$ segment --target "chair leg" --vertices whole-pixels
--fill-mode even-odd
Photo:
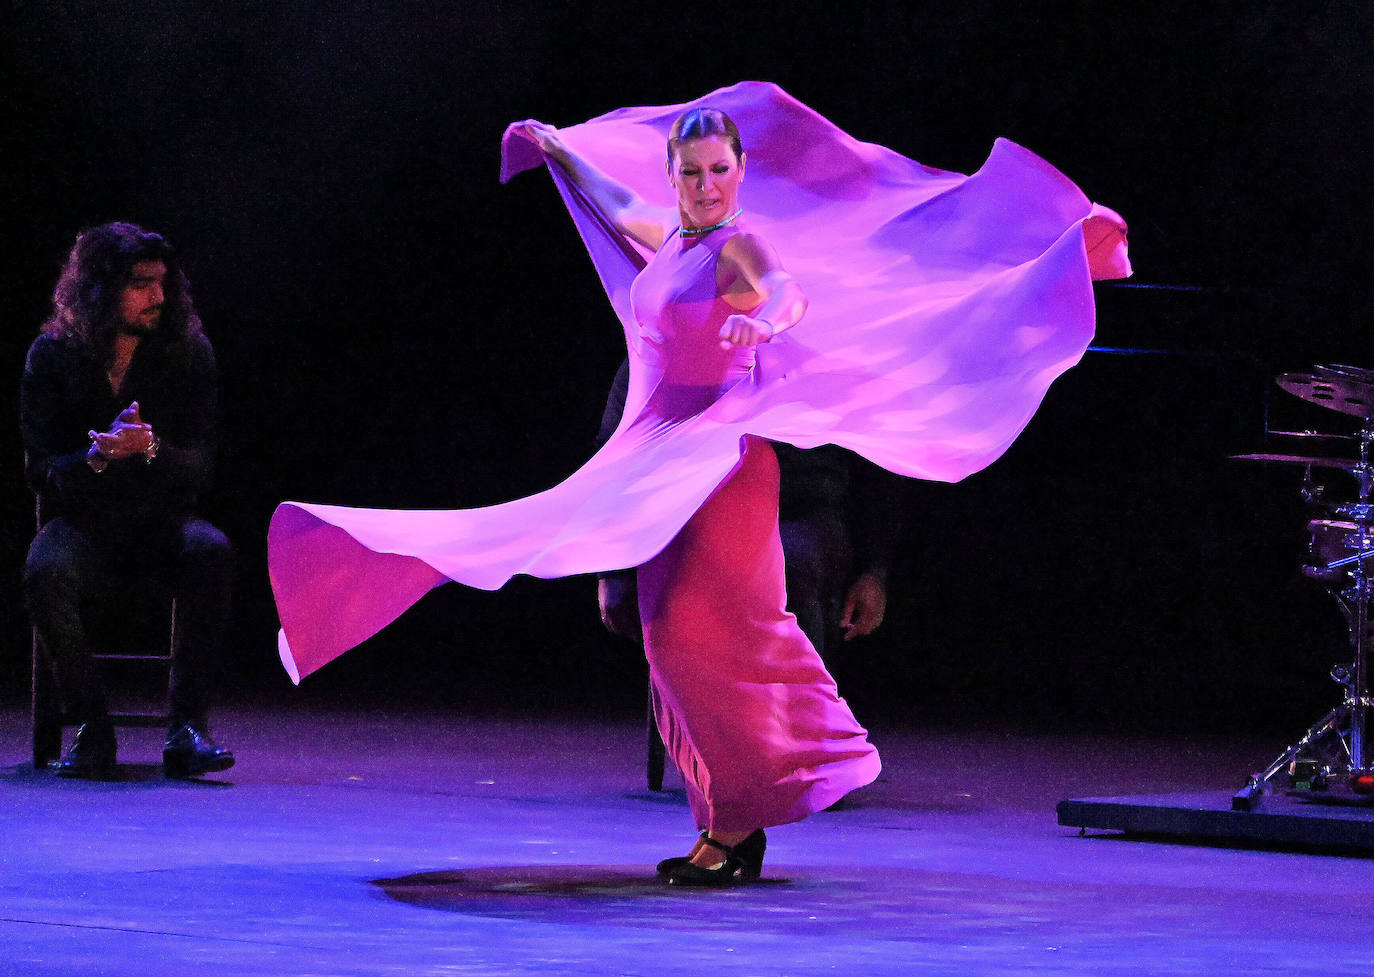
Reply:
[[[33,632],[31,686],[32,759],[35,770],[42,770],[61,755],[64,725],[72,725],[72,716],[66,713],[45,651],[35,628]],[[132,709],[115,713],[111,718],[116,726],[166,726],[171,718],[171,669],[176,647],[176,603],[172,600],[169,630],[169,645],[166,649],[158,648],[154,654],[98,653],[92,657],[102,668],[140,666],[162,663],[160,703],[156,706],[135,704]]]
[[[651,685],[648,696],[647,723],[647,783],[650,790],[657,792],[662,790],[665,770],[666,748],[657,726],[655,713],[653,691]]]
[[[62,713],[54,682],[36,632],[33,637],[31,691],[31,713],[33,744],[33,763],[35,770],[46,769],[48,763],[57,757],[61,751]]]

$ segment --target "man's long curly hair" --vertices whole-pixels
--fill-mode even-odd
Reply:
[[[103,360],[112,356],[114,339],[121,327],[120,298],[135,265],[141,261],[160,260],[167,266],[163,310],[156,333],[178,339],[202,331],[186,278],[180,267],[173,248],[163,236],[128,222],[114,222],[81,231],[68,257],[53,293],[54,312],[42,328],[46,334],[71,341]]]

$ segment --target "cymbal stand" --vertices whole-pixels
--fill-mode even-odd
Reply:
[[[1300,793],[1353,800],[1374,799],[1374,773],[1368,740],[1368,719],[1374,706],[1370,688],[1370,599],[1374,591],[1374,506],[1369,501],[1374,478],[1369,456],[1374,437],[1374,418],[1367,419],[1360,434],[1361,462],[1355,473],[1360,485],[1359,503],[1334,506],[1336,514],[1352,519],[1354,530],[1345,540],[1350,553],[1319,568],[1325,571],[1346,570],[1351,584],[1343,590],[1331,588],[1349,627],[1354,660],[1349,668],[1341,664],[1332,670],[1332,678],[1344,687],[1343,701],[1308,730],[1261,773],[1250,776],[1246,786],[1232,796],[1232,811],[1252,811],[1273,788],[1276,781],[1284,781]]]

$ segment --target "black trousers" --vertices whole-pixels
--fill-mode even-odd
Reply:
[[[839,620],[853,562],[853,550],[850,535],[841,514],[831,509],[821,508],[780,520],[779,529],[784,555],[788,610],[795,616],[802,630],[823,658],[841,646]]]
[[[95,606],[116,615],[152,593],[170,593],[177,598],[176,642],[170,684],[172,726],[188,722],[204,727],[230,611],[233,558],[232,546],[222,532],[204,520],[188,517],[157,524],[96,531],[59,517],[45,523],[30,546],[23,573],[26,606],[68,710],[78,722],[99,722],[107,713],[105,690],[91,656],[90,625]]]

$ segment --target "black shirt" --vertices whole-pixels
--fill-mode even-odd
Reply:
[[[59,515],[85,525],[116,524],[154,524],[193,513],[199,494],[208,486],[213,466],[217,404],[217,372],[212,347],[203,334],[177,339],[155,333],[140,341],[118,394],[111,391],[104,364],[71,340],[41,334],[29,348],[22,381],[20,414],[27,482],[40,499],[44,521]],[[96,473],[86,462],[90,430],[105,431],[134,400],[139,404],[141,417],[161,440],[156,458],[150,462],[139,456],[111,461],[105,471]]]

